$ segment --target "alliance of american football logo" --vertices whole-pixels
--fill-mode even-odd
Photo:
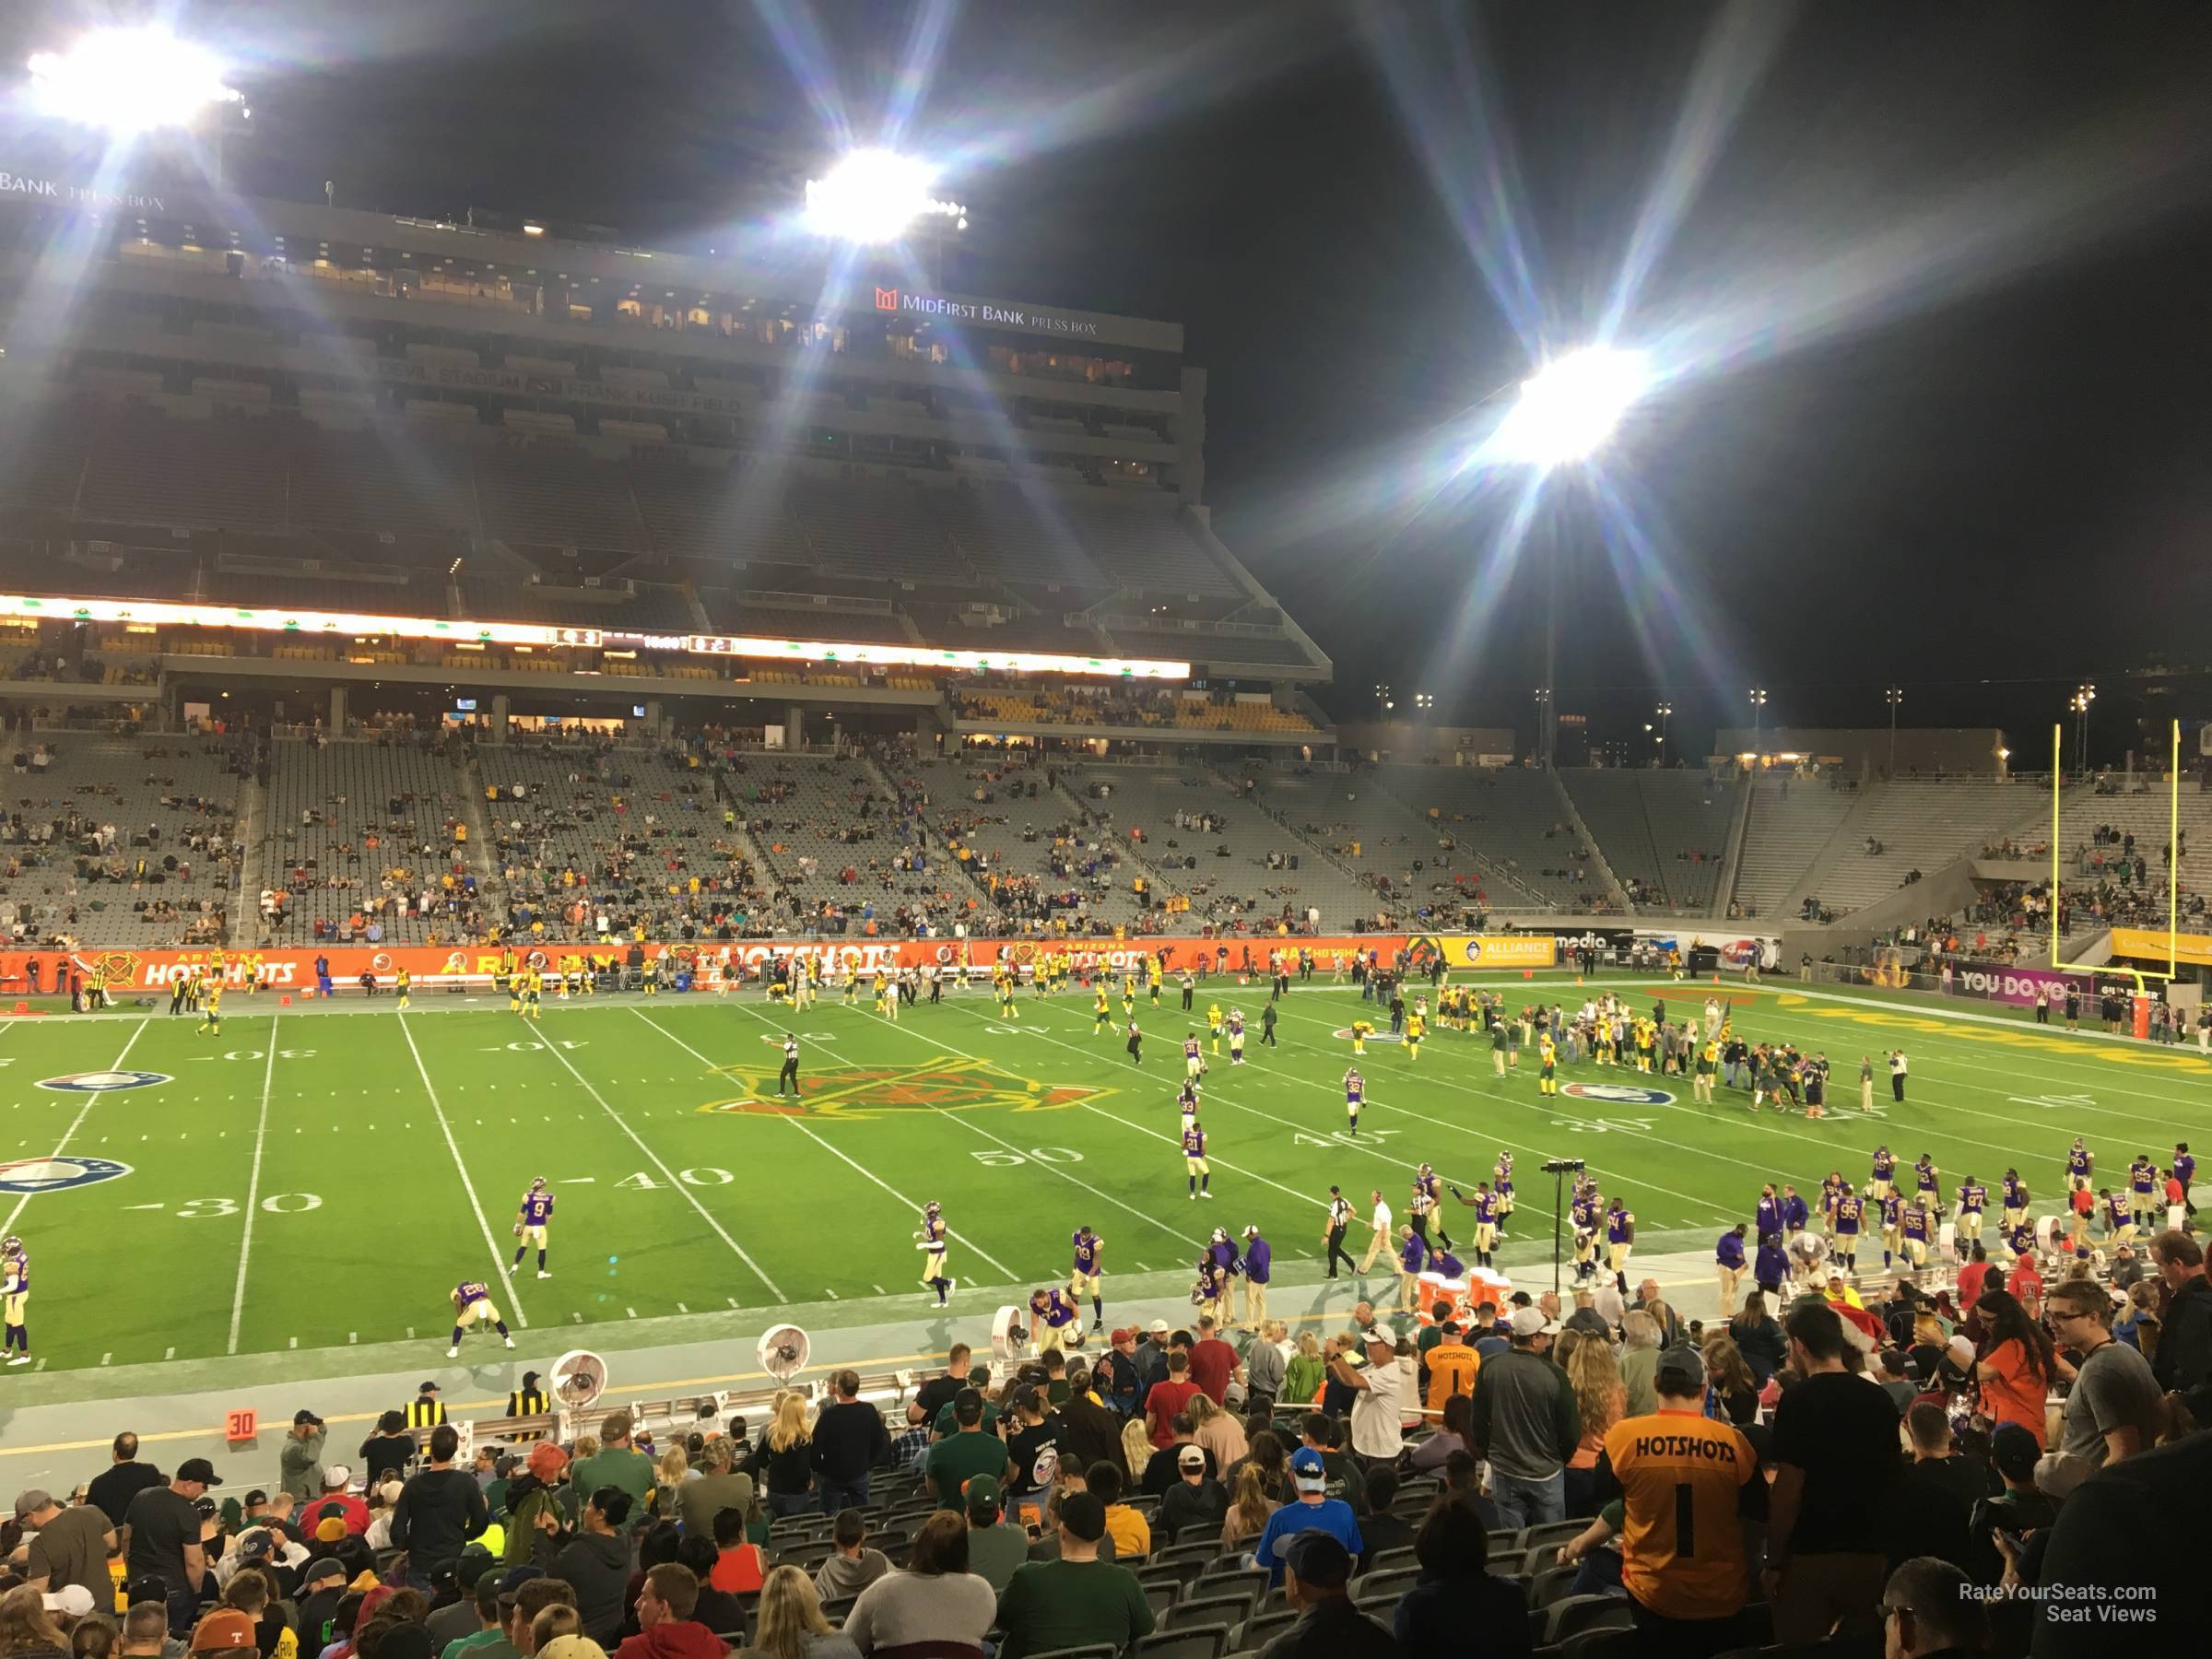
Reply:
[[[1559,1092],[1565,1096],[1618,1104],[1663,1105],[1673,1103],[1677,1098],[1673,1093],[1654,1088],[1606,1083],[1571,1082],[1561,1086]]]
[[[918,1112],[961,1112],[996,1106],[1021,1112],[1060,1110],[1103,1099],[1116,1090],[1078,1085],[1050,1085],[1005,1072],[990,1062],[951,1058],[906,1065],[848,1065],[808,1078],[803,1100],[777,1097],[775,1071],[747,1066],[722,1068],[744,1090],[737,1098],[700,1107],[700,1112],[797,1116],[824,1116],[862,1120]]]
[[[50,1158],[22,1159],[0,1163],[0,1192],[29,1194],[95,1184],[132,1173],[132,1166],[105,1159],[70,1155],[56,1155]]]

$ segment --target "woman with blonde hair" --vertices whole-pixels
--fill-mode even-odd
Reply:
[[[676,1520],[678,1490],[684,1482],[693,1477],[687,1451],[679,1445],[672,1447],[662,1455],[656,1466],[655,1477],[656,1514],[665,1519]]]
[[[1277,1506],[1266,1491],[1265,1472],[1255,1463],[1247,1462],[1237,1473],[1233,1495],[1222,1526],[1220,1541],[1224,1552],[1235,1552],[1264,1531]]]
[[[1317,1335],[1311,1329],[1299,1334],[1294,1352],[1287,1358],[1282,1400],[1303,1408],[1316,1405],[1326,1373],[1326,1369]]]
[[[1736,1343],[1724,1328],[1705,1332],[1702,1351],[1710,1388],[1718,1405],[1720,1418],[1740,1428],[1756,1420],[1759,1389]]]
[[[806,1399],[794,1392],[782,1394],[776,1406],[771,1427],[750,1462],[749,1472],[764,1475],[769,1512],[775,1518],[816,1511],[819,1506],[812,1490],[811,1438],[806,1417]]]
[[[775,1567],[765,1579],[756,1610],[756,1635],[753,1644],[739,1651],[738,1659],[859,1659],[859,1649],[853,1641],[833,1629],[822,1612],[815,1585],[799,1568],[787,1564]]]
[[[7,1659],[69,1659],[70,1643],[45,1607],[42,1592],[29,1585],[19,1585],[0,1597],[0,1655]]]
[[[1214,1456],[1216,1469],[1224,1471],[1245,1457],[1249,1449],[1244,1428],[1237,1418],[1213,1403],[1210,1397],[1202,1393],[1193,1397],[1185,1408],[1193,1420],[1193,1439]]]
[[[1619,1366],[1608,1343],[1594,1337],[1576,1344],[1565,1368],[1582,1420],[1582,1437],[1565,1470],[1565,1500],[1571,1514],[1594,1513],[1595,1468],[1606,1433],[1627,1414],[1627,1392]]]

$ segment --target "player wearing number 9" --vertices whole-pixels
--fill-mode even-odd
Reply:
[[[1758,1473],[1756,1453],[1744,1435],[1731,1425],[1703,1417],[1706,1370],[1697,1350],[1678,1347],[1662,1354],[1654,1380],[1657,1411],[1622,1420],[1606,1432],[1603,1452],[1622,1493],[1621,1577],[1639,1630],[1650,1637],[1688,1640],[1733,1619],[1747,1600],[1747,1571],[1739,1512],[1740,1493]]]

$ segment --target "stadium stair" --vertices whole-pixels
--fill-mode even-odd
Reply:
[[[1625,914],[1638,914],[1637,907],[1630,902],[1604,850],[1584,820],[1555,768],[1540,769],[1550,781],[1567,822],[1591,853],[1592,860],[1604,882],[1607,900]]]
[[[1864,790],[1812,865],[1785,895],[1783,915],[1794,915],[1807,896],[1839,917],[1867,907],[1897,890],[1914,868],[1928,877],[1960,858],[1976,856],[2034,809],[2033,791],[2027,784],[1987,779],[1902,779]],[[1869,837],[1881,846],[1881,853],[1869,855],[1864,848]]]

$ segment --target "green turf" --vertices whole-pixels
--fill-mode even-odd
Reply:
[[[924,1199],[945,1205],[964,1314],[1065,1274],[1069,1230],[1086,1220],[1106,1237],[1110,1293],[1174,1294],[1213,1226],[1261,1226],[1294,1280],[1312,1270],[1327,1183],[1340,1182],[1360,1208],[1374,1186],[1400,1210],[1415,1163],[1470,1186],[1505,1147],[1516,1153],[1523,1202],[1509,1261],[1548,1255],[1552,1202],[1545,1159],[1580,1155],[1636,1209],[1643,1249],[1702,1246],[1771,1180],[1813,1182],[1832,1167],[1859,1181],[1877,1139],[1906,1159],[1932,1151],[1950,1186],[2017,1164],[2044,1206],[2055,1198],[2062,1151],[2079,1132],[2115,1177],[2133,1156],[2212,1136],[2200,1054],[1950,1017],[1896,998],[1726,985],[1741,1030],[1828,1052],[1840,1079],[1827,1121],[1691,1104],[1687,1081],[1654,1079],[1673,1102],[1630,1105],[1538,1097],[1532,1067],[1497,1082],[1484,1039],[1439,1031],[1415,1065],[1399,1047],[1376,1044],[1364,1063],[1371,1101],[1357,1143],[1343,1141],[1341,1028],[1362,1007],[1353,991],[1318,982],[1288,999],[1277,1050],[1258,1043],[1261,985],[1234,992],[1253,1023],[1245,1066],[1215,1058],[1206,1094],[1215,1199],[1187,1199],[1173,1101],[1185,1016],[1139,1001],[1146,1064],[1130,1065],[1118,1033],[1094,1037],[1088,994],[1022,1000],[1012,1026],[979,994],[908,1010],[896,1026],[830,999],[793,1021],[806,1044],[806,1108],[786,1113],[772,1100],[783,1016],[753,995],[555,1002],[530,1026],[492,999],[418,998],[415,1012],[285,1009],[234,994],[219,1039],[162,1013],[18,1018],[0,1030],[13,1136],[0,1135],[0,1158],[89,1155],[132,1165],[127,1177],[6,1202],[34,1265],[31,1335],[43,1371],[195,1360],[318,1350],[446,1347],[450,1287],[508,1261],[516,1204],[531,1175],[546,1174],[559,1196],[550,1281],[524,1273],[494,1293],[524,1344],[542,1353],[549,1327],[600,1344],[754,1331],[767,1309],[829,1318],[924,1308],[912,1234]],[[1870,1120],[1856,1112],[1857,1056],[1902,1044],[1912,1059],[1911,1101]],[[159,1086],[91,1095],[41,1089],[38,1079],[121,1065],[171,1076]],[[1618,981],[1637,1007],[1659,992],[1700,1002],[1713,987]],[[347,1368],[346,1353],[290,1362],[314,1375]],[[1564,1004],[1585,994],[1557,975],[1539,988]],[[1584,1065],[1563,1080],[1620,1081],[1624,1074]]]

